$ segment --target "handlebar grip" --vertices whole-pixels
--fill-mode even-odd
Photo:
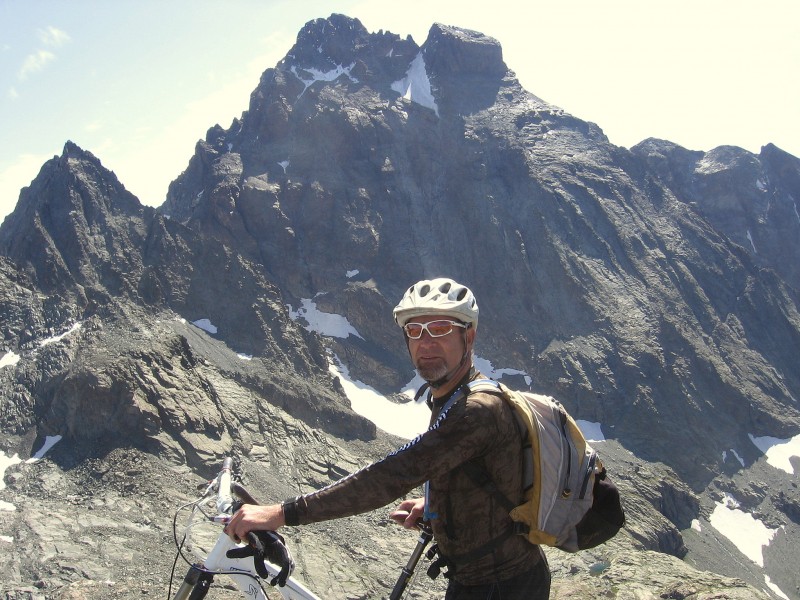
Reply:
[[[218,512],[223,513],[228,512],[233,502],[231,494],[231,475],[233,460],[229,457],[225,457],[222,469],[219,474],[217,480],[217,508]]]

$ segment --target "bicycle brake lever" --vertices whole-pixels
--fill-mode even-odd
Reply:
[[[256,505],[260,504],[240,482],[234,481],[231,486],[232,492],[234,495],[241,499],[244,504],[249,504]]]

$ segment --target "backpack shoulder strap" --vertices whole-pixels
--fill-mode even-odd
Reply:
[[[482,378],[480,379],[476,379],[467,383],[467,386],[470,392],[483,392],[501,394],[503,393],[500,382],[487,378]]]
[[[475,485],[484,489],[490,494],[495,497],[502,506],[510,512],[517,504],[504,495],[500,490],[486,469],[481,465],[470,461],[461,466],[464,471],[470,479]],[[490,393],[501,396],[505,399],[505,394],[499,382],[489,379],[476,379],[467,384],[470,393],[475,392],[481,392]],[[521,435],[523,431],[518,421],[518,425]]]

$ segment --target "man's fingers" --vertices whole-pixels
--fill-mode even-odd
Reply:
[[[419,526],[419,515],[417,514],[415,515],[412,511],[405,520],[403,524],[404,527],[410,529],[417,529]]]
[[[223,530],[224,533],[228,535],[231,539],[233,541],[240,544],[241,540],[238,535],[235,534],[232,529],[225,527]]]
[[[225,533],[236,543],[241,543],[241,538],[238,534],[239,525],[242,520],[242,516],[238,510],[234,515],[229,521],[224,528],[223,531]]]
[[[390,518],[397,523],[403,525],[409,516],[410,512],[403,510],[396,510],[390,513]]]

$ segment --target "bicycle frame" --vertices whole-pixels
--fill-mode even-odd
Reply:
[[[227,535],[223,533],[219,537],[214,547],[204,562],[202,568],[215,574],[224,574],[230,577],[235,583],[244,597],[256,600],[268,600],[255,571],[252,558],[227,558],[225,555],[228,550],[242,546],[233,543]],[[277,587],[273,588],[286,600],[320,600],[315,594],[296,580],[290,577],[284,587]],[[185,578],[184,583],[175,595],[173,600],[188,600],[198,581],[200,575],[204,572],[192,567],[187,575],[188,583]],[[268,562],[264,562],[271,576],[276,576],[280,570]]]
[[[244,547],[244,544],[235,544],[225,533],[221,533],[214,546],[202,564],[192,565],[172,600],[198,600],[204,597],[215,575],[228,575],[235,583],[245,598],[256,600],[268,600],[255,569],[252,557],[230,558],[225,555],[231,549]],[[231,493],[231,471],[232,459],[225,458],[222,469],[215,480],[209,484],[205,494],[195,504],[195,508],[208,497],[212,491],[216,491],[218,516],[211,519],[221,524],[225,523],[232,514],[233,500]],[[276,586],[275,588],[284,600],[321,600],[316,595],[295,579],[289,576],[284,587]],[[265,566],[272,577],[277,576],[281,569],[265,560]],[[187,530],[192,525],[190,520]]]

